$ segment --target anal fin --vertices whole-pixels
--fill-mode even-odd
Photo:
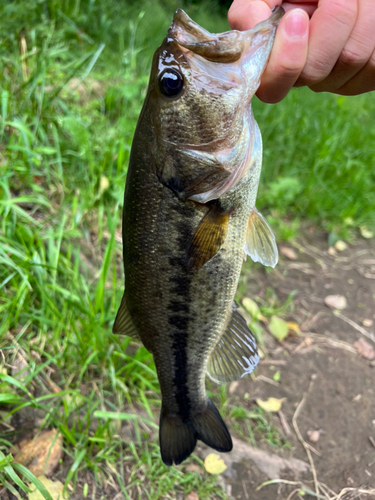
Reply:
[[[141,340],[137,330],[134,324],[127,307],[125,299],[125,293],[122,298],[121,304],[117,313],[115,321],[112,330],[113,334],[121,334],[129,336],[137,340]]]
[[[255,207],[251,213],[248,222],[246,237],[246,241],[244,250],[246,254],[250,256],[254,262],[259,262],[266,266],[275,267],[278,261],[278,251],[274,235],[270,226],[264,216],[263,217]]]
[[[218,253],[224,242],[227,234],[230,215],[229,211],[224,211],[218,202],[214,202],[207,213],[200,222],[192,240],[188,253],[188,263],[190,268],[199,269],[207,262]]]
[[[250,373],[255,369],[259,361],[259,356],[257,350],[255,339],[249,329],[245,320],[237,310],[236,302],[233,302],[233,308],[231,317],[226,330],[216,346],[209,359],[207,368],[207,372],[211,379],[217,383],[227,383],[237,380]]]

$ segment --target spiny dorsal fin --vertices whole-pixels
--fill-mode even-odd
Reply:
[[[245,320],[237,310],[235,302],[233,302],[233,306],[232,315],[226,330],[209,358],[207,372],[211,379],[217,383],[228,383],[239,379],[253,371],[259,362],[259,357],[255,340],[247,325]]]
[[[250,256],[254,262],[259,262],[264,265],[267,266],[275,267],[278,261],[278,251],[274,235],[266,219],[254,208],[249,217],[246,237],[246,241],[244,250],[246,254]]]
[[[125,293],[122,298],[121,304],[117,313],[115,321],[112,330],[113,334],[121,334],[129,336],[134,339],[141,340],[128,310],[125,299]]]
[[[203,218],[199,224],[194,236],[188,252],[189,266],[190,268],[199,269],[207,262],[218,253],[224,242],[227,234],[230,214],[222,209],[218,203],[214,203],[208,212]]]

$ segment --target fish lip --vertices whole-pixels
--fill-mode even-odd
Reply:
[[[272,14],[270,18],[267,20],[270,21],[272,23],[280,22],[281,18],[285,15],[285,11],[283,7],[279,5],[277,5],[271,10]]]
[[[181,49],[195,55],[203,56],[204,59],[214,62],[232,63],[238,60],[246,49],[250,41],[256,33],[270,30],[275,31],[279,23],[285,12],[281,6],[278,6],[273,9],[270,17],[264,21],[256,25],[253,29],[243,32],[235,30],[219,33],[210,33],[195,22],[181,9],[176,10],[171,26],[169,28],[167,37],[173,40],[179,45]]]

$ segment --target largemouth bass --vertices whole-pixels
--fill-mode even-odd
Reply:
[[[193,452],[198,439],[218,451],[231,451],[231,436],[217,409],[206,395],[205,384],[206,373],[217,383],[233,381],[251,372],[259,361],[255,340],[233,301],[245,253],[265,265],[276,266],[277,249],[272,231],[255,206],[261,166],[262,145],[260,132],[252,113],[250,101],[257,89],[273,43],[275,32],[284,11],[278,7],[268,19],[247,32],[232,31],[219,34],[211,34],[194,22],[181,10],[177,10],[165,39],[154,55],[148,91],[135,132],[126,183],[123,214],[123,254],[125,273],[125,291],[112,331],[140,339],[153,356],[161,389],[162,401],[159,432],[161,455],[165,465],[179,464]]]

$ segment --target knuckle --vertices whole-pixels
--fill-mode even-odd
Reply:
[[[329,15],[334,22],[338,23],[344,27],[353,26],[355,22],[357,14],[357,0],[331,0]]]
[[[339,58],[339,63],[345,66],[351,67],[362,66],[367,62],[369,55],[366,50],[365,54],[362,50],[356,50],[348,48],[344,48]]]

